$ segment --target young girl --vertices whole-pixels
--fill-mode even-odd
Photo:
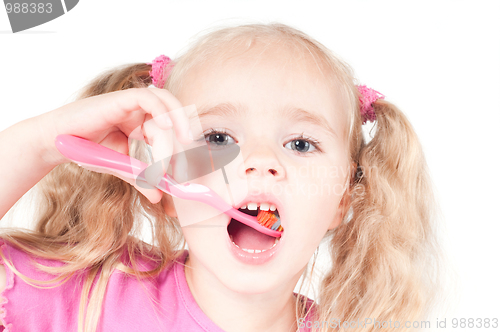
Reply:
[[[155,71],[155,63],[132,64],[102,74],[82,91],[78,100],[53,111],[22,121],[0,133],[1,164],[0,217],[38,181],[45,199],[34,231],[11,230],[2,234],[0,276],[3,301],[1,320],[5,331],[312,331],[412,330],[412,323],[426,316],[435,286],[433,278],[434,231],[432,225],[433,198],[422,149],[412,128],[404,114],[375,91],[355,83],[350,67],[332,54],[325,46],[292,27],[276,23],[227,27],[202,36],[185,54]],[[178,141],[185,144],[200,140],[214,149],[239,144],[244,163],[226,166],[248,184],[248,196],[232,205],[244,211],[274,209],[278,210],[284,233],[276,242],[222,213],[184,228],[180,220],[204,212],[204,204],[177,199],[156,189],[147,189],[112,175],[92,172],[68,161],[56,148],[53,141],[59,133],[79,136],[141,160],[147,160],[146,145],[166,138],[143,125],[152,119],[163,132],[174,130]],[[322,279],[316,302],[293,292],[301,276],[307,277],[310,265],[321,241],[327,241],[332,264]],[[203,132],[192,130],[187,114],[173,111],[187,105],[196,105]],[[138,239],[141,215],[153,223],[152,246]],[[227,184],[205,175],[195,181],[223,194]],[[375,135],[367,142],[363,136],[362,124],[375,121]],[[142,128],[143,140],[135,139],[129,150],[128,137],[136,127]],[[171,148],[174,138],[165,143]],[[146,88],[153,82],[157,88]]]

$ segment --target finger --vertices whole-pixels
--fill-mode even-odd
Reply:
[[[148,143],[152,148],[152,154],[153,164],[146,169],[145,174],[146,179],[149,184],[156,186],[167,171],[173,151],[173,130],[161,130],[153,120],[149,114],[148,114],[143,125],[144,135]]]
[[[188,115],[186,111],[189,107],[183,107],[176,97],[166,89],[149,88],[154,94],[166,104],[169,110],[168,114],[174,126],[177,139],[185,144],[189,144],[193,141],[192,136],[190,133],[190,127]],[[155,117],[154,113],[152,117]]]
[[[141,187],[137,185],[134,185],[135,188],[151,202],[151,203],[156,204],[160,201],[163,195],[163,192],[157,189],[146,189]]]
[[[187,161],[185,157],[185,147],[180,143],[176,140],[172,139],[172,150],[170,159],[165,159],[165,170],[166,168],[168,174],[173,177],[176,182],[182,183],[188,180],[186,172],[187,168]],[[172,137],[173,139],[173,134],[171,130]],[[183,169],[183,172],[178,171]],[[170,173],[168,173],[170,166]]]
[[[123,122],[130,114],[139,110],[152,115],[160,128],[165,129],[171,128],[172,126],[167,113],[172,109],[180,107],[180,102],[174,97],[169,100],[170,104],[168,105],[154,93],[147,88],[132,88],[130,89],[112,92],[108,94],[107,98],[113,98],[114,103],[107,103],[110,105],[110,109],[104,111],[110,118],[108,121],[113,124]]]
[[[163,130],[158,127],[156,123],[151,117],[151,115],[147,114],[145,120],[142,126],[146,142],[152,147],[153,156],[153,160],[156,162],[161,160],[165,158],[170,158],[173,150],[172,144],[173,140],[172,133],[172,129],[167,130]]]
[[[154,162],[162,162],[163,166],[163,174],[166,173],[171,158],[173,153],[173,133],[172,129],[167,131],[162,131],[154,135],[152,139],[152,150],[153,158]]]
[[[129,153],[128,141],[128,137],[122,132],[118,130],[108,134],[104,139],[99,142],[96,142],[103,146],[116,151],[122,154],[128,155]]]
[[[163,192],[155,188],[145,188],[141,186],[140,186],[132,179],[122,177],[118,175],[115,175],[121,178],[123,180],[132,185],[143,195],[152,203],[154,204],[158,203],[161,199],[163,194]]]

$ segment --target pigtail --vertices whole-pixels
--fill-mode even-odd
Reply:
[[[40,288],[51,288],[61,285],[77,272],[88,268],[88,276],[83,286],[79,312],[78,331],[96,331],[107,283],[112,272],[125,256],[125,266],[123,271],[139,278],[156,276],[183,253],[177,249],[185,246],[180,226],[176,220],[167,216],[164,210],[165,195],[159,204],[153,204],[128,183],[112,175],[96,173],[82,168],[73,163],[65,163],[57,166],[37,184],[41,189],[43,203],[38,212],[39,217],[34,231],[18,230],[2,234],[2,238],[8,241],[13,245],[37,257],[62,261],[67,263],[60,267],[49,267],[37,264],[38,269],[59,276],[46,282],[27,278],[17,271],[15,273],[32,286]],[[133,88],[144,88],[151,84],[149,73],[152,65],[140,63],[120,67],[106,72],[97,77],[82,89],[76,99],[81,99],[115,91]],[[135,140],[129,155],[149,164],[144,142]],[[148,221],[151,225],[153,246],[139,240],[143,221]],[[153,270],[139,270],[137,262],[139,257],[150,257],[155,264]],[[91,285],[96,281],[94,290],[90,293]]]
[[[404,114],[392,104],[381,99],[373,103],[377,119],[374,138],[367,144],[361,141],[358,155],[352,158],[359,164],[352,175],[349,193],[351,213],[333,233],[329,244],[333,266],[320,285],[320,321],[334,319],[340,331],[411,330],[413,325],[407,326],[406,321],[413,323],[426,315],[426,310],[432,301],[430,279],[437,275],[431,273],[436,266],[428,263],[435,258],[433,223],[434,200],[425,160],[417,136]],[[391,321],[400,323],[399,327],[383,325]],[[345,322],[356,322],[355,326],[347,326]],[[332,331],[325,328],[320,331]]]

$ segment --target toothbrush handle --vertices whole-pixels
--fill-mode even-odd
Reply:
[[[56,137],[55,142],[55,146],[64,156],[83,167],[93,171],[111,174],[117,174],[124,177],[145,183],[148,183],[144,175],[144,171],[149,165],[139,160],[123,154],[86,139],[71,135],[63,134]],[[177,182],[166,173],[162,181],[169,185],[163,188],[165,192],[174,196],[183,196],[183,191],[178,188],[183,186]]]
[[[120,171],[129,175],[140,174],[142,170],[146,168],[147,164],[123,154],[86,139],[71,135],[58,135],[55,140],[55,146],[63,155],[74,162],[85,165],[89,165],[97,169],[110,170]]]

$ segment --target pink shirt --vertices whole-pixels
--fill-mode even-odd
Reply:
[[[187,283],[184,272],[184,263],[189,253],[186,249],[180,258],[172,267],[161,272],[157,277],[141,280],[142,285],[134,278],[117,269],[111,275],[103,303],[103,309],[97,331],[176,331],[191,332],[200,331],[225,332],[207,317],[194,300]],[[27,284],[5,265],[7,276],[7,285],[0,298],[0,307],[4,309],[4,314],[0,315],[0,319],[5,327],[0,327],[0,331],[18,332],[30,332],[47,331],[60,332],[77,331],[79,303],[85,273],[74,275],[67,283],[51,289],[38,289]],[[18,271],[29,277],[40,280],[51,280],[53,276],[38,271],[30,263],[30,256],[0,239],[0,248],[5,256],[11,260]],[[62,266],[62,262],[36,258],[37,261],[49,266]],[[308,308],[314,303],[308,298]],[[309,329],[301,329],[300,331],[309,331]],[[141,266],[149,266],[142,262]],[[308,315],[306,322],[311,319]]]

